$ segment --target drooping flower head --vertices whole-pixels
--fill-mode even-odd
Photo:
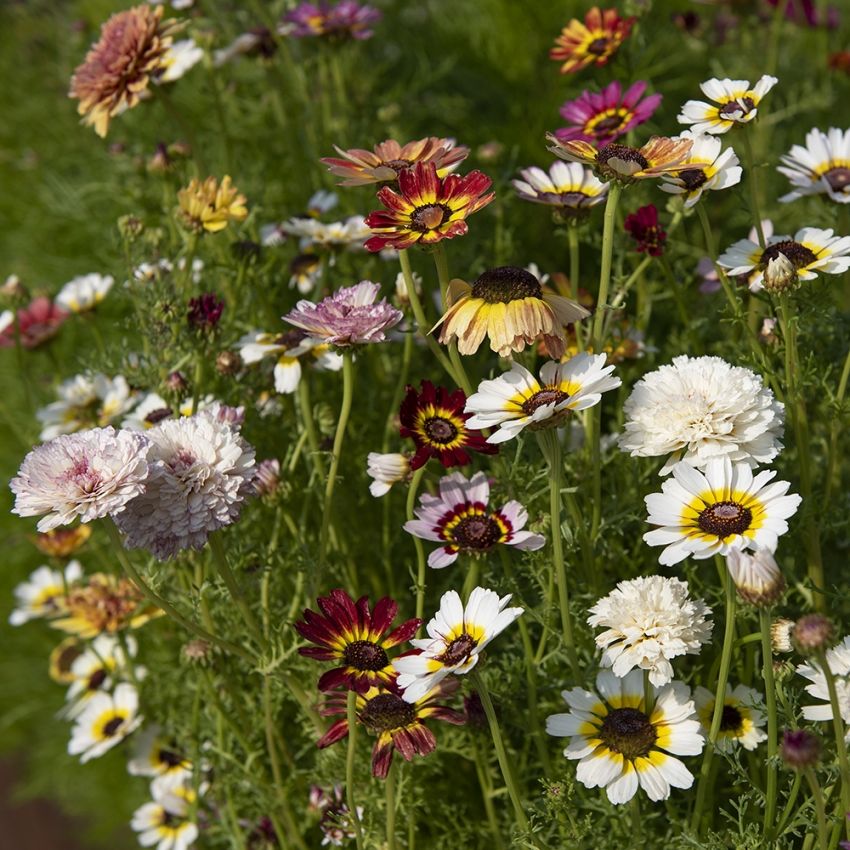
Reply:
[[[715,745],[721,752],[731,752],[737,745],[751,751],[768,738],[763,728],[767,719],[764,713],[764,706],[762,696],[752,688],[740,684],[732,688],[726,690],[718,735]],[[708,737],[712,722],[717,697],[706,688],[699,686],[694,690],[694,699],[703,734]]]
[[[559,111],[571,126],[558,129],[553,135],[561,141],[580,140],[604,146],[612,142],[633,128],[648,121],[662,101],[662,94],[651,95],[641,99],[649,83],[638,80],[623,93],[621,84],[614,80],[599,93],[584,91],[577,99],[566,102]]]
[[[341,686],[364,695],[371,687],[386,686],[395,679],[387,651],[409,640],[423,622],[419,619],[410,618],[391,631],[393,622],[398,612],[398,604],[388,596],[380,599],[372,610],[367,596],[363,596],[355,602],[344,590],[335,589],[328,596],[317,598],[320,613],[305,608],[302,620],[294,625],[300,636],[316,645],[299,648],[299,654],[321,661],[333,661],[340,665],[323,674],[318,683],[319,690],[329,692]]]
[[[406,702],[415,703],[451,674],[464,675],[475,667],[487,645],[524,612],[520,607],[507,608],[511,595],[500,596],[494,591],[478,586],[471,593],[465,607],[457,591],[450,591],[442,595],[439,610],[426,627],[428,638],[411,640],[419,652],[405,654],[394,660],[393,667],[399,673],[397,683]]]
[[[620,582],[610,594],[597,601],[591,609],[587,622],[592,627],[605,626],[606,630],[596,636],[596,645],[603,649],[602,666],[611,668],[616,676],[622,678],[634,668],[649,671],[649,680],[657,688],[673,680],[671,659],[684,654],[698,654],[702,646],[710,641],[712,628],[711,611],[702,599],[690,599],[688,584],[678,579],[659,576],[648,576]]]
[[[512,439],[524,429],[539,430],[558,426],[574,411],[586,409],[600,402],[602,393],[620,386],[622,380],[611,376],[615,366],[607,364],[606,354],[593,355],[581,352],[565,362],[549,361],[541,368],[539,380],[521,364],[514,363],[511,370],[494,379],[482,381],[477,391],[467,400],[466,411],[474,414],[467,422],[472,428],[498,428],[487,438],[489,443],[497,444]]]
[[[664,800],[669,797],[671,787],[687,789],[693,784],[693,776],[677,756],[698,755],[705,746],[689,688],[681,682],[671,682],[658,691],[650,686],[651,711],[646,711],[642,671],[634,670],[622,679],[602,669],[597,675],[595,692],[579,688],[563,691],[562,695],[569,708],[569,712],[547,716],[546,730],[549,735],[571,738],[564,754],[567,759],[579,760],[576,777],[586,788],[604,787],[609,800],[616,805],[627,803],[641,787],[652,801]]]
[[[22,348],[33,349],[53,338],[70,314],[43,295],[33,299],[27,307],[19,309],[16,314],[6,310],[0,317],[0,348],[10,348],[16,346],[18,337]]]
[[[658,560],[662,565],[673,566],[691,555],[696,559],[705,559],[715,554],[726,555],[732,548],[745,549],[765,548],[775,551],[779,537],[788,530],[787,519],[795,513],[802,499],[796,494],[786,495],[790,484],[784,481],[773,482],[775,471],[762,471],[755,475],[747,462],[731,463],[728,458],[710,460],[706,465],[704,474],[686,462],[677,463],[672,470],[672,478],[663,481],[661,493],[645,496],[649,523],[659,527],[644,534],[643,539],[647,544],[665,546]]]
[[[38,567],[26,581],[18,585],[14,590],[16,606],[9,618],[9,624],[17,626],[36,618],[51,618],[59,615],[67,609],[66,597],[72,585],[82,578],[82,569],[79,561],[73,560],[68,563],[63,571],[54,570],[47,566]]]
[[[557,160],[547,172],[534,166],[520,171],[522,180],[512,180],[518,196],[524,200],[554,207],[557,215],[568,221],[575,221],[584,218],[592,208],[605,200],[608,190],[608,184],[600,182],[591,170],[576,163],[567,163]]]
[[[401,172],[414,166],[418,163],[434,163],[438,178],[443,178],[453,171],[469,155],[469,147],[457,146],[453,138],[428,137],[401,145],[393,139],[376,144],[372,150],[356,149],[344,150],[334,145],[339,157],[321,158],[321,162],[328,166],[328,172],[342,178],[341,186],[358,186],[378,183],[396,185]]]
[[[197,178],[192,178],[190,184],[177,192],[180,219],[188,230],[199,234],[205,232],[215,233],[225,229],[231,221],[242,221],[247,218],[246,198],[232,184],[230,176],[226,175],[219,183],[216,177],[211,176],[202,182]]]
[[[386,495],[394,484],[407,479],[411,472],[410,460],[407,455],[399,453],[380,453],[370,452],[367,457],[367,474],[373,479],[369,486],[371,495],[376,498]]]
[[[143,718],[138,715],[138,695],[136,689],[128,683],[120,683],[111,695],[101,691],[91,697],[85,709],[76,720],[68,747],[69,755],[80,755],[80,761],[84,763],[103,754],[123,740],[141,724]]]
[[[385,298],[376,303],[376,299],[380,289],[380,284],[365,280],[353,286],[341,288],[317,304],[306,300],[299,301],[294,309],[283,317],[284,321],[304,330],[312,337],[334,346],[343,347],[384,341],[388,330],[396,326],[403,319],[403,313],[389,304]]]
[[[470,414],[463,412],[467,399],[462,389],[451,391],[443,387],[436,387],[429,381],[423,380],[418,392],[412,385],[408,385],[400,410],[400,433],[403,438],[412,438],[416,446],[416,452],[410,462],[410,468],[415,470],[421,467],[432,457],[437,458],[445,468],[470,464],[469,450],[494,455],[499,449],[487,443],[483,434],[467,425]]]
[[[644,253],[655,257],[663,255],[666,242],[666,233],[659,224],[658,211],[654,204],[640,207],[637,211],[626,216],[624,223],[625,229],[636,243],[636,249],[638,253]]]
[[[511,266],[486,270],[470,285],[458,278],[450,282],[447,296],[448,308],[435,327],[441,327],[439,341],[445,345],[456,338],[459,353],[466,355],[475,353],[485,338],[489,339],[491,349],[505,358],[537,341],[544,342],[552,357],[560,357],[566,347],[566,326],[590,315],[585,308],[546,287],[528,270]]]
[[[805,146],[793,145],[790,152],[781,157],[783,165],[777,167],[778,171],[788,177],[794,188],[791,192],[778,199],[786,203],[808,195],[825,194],[832,201],[844,204],[850,203],[850,130],[843,131],[832,126],[827,133],[815,128],[807,133]]]
[[[82,313],[93,309],[104,300],[114,284],[114,278],[96,273],[91,273],[74,278],[64,285],[55,299],[55,304],[62,309],[70,313]]]
[[[492,510],[488,508],[490,486],[486,474],[480,471],[467,480],[459,471],[440,479],[439,495],[422,493],[419,506],[414,512],[417,519],[405,522],[404,529],[415,536],[443,544],[429,555],[428,564],[434,568],[444,568],[455,562],[459,553],[478,555],[488,551],[498,544],[506,544],[525,550],[537,550],[546,543],[542,535],[523,530],[528,518],[526,509],[517,501],[509,501],[500,509]]]
[[[613,55],[628,36],[635,20],[635,17],[621,18],[615,9],[602,10],[598,7],[593,7],[586,14],[583,22],[575,17],[562,30],[549,54],[552,60],[563,63],[560,70],[562,74],[573,73],[594,64],[601,66],[606,65]]]
[[[366,40],[373,35],[372,25],[382,18],[382,13],[374,7],[351,0],[342,0],[334,4],[322,1],[317,4],[309,2],[302,2],[284,16],[284,22],[289,25],[284,28],[285,34],[297,38],[322,37],[339,40],[351,39],[358,40]]]
[[[686,102],[677,118],[679,123],[692,125],[691,129],[695,133],[724,134],[735,126],[748,123],[756,118],[760,102],[779,80],[775,77],[764,74],[752,88],[748,80],[719,79],[713,78],[700,84],[701,91],[711,102],[691,100]]]
[[[319,829],[323,833],[322,846],[342,847],[349,841],[356,838],[356,834],[347,804],[345,803],[343,786],[337,784],[328,792],[319,786],[313,785],[310,790],[308,811],[320,816]],[[363,807],[357,806],[358,819],[362,820],[365,811]],[[273,843],[277,843],[277,837],[272,828],[271,837]]]
[[[739,184],[742,172],[737,155],[731,147],[722,152],[722,142],[713,136],[685,131],[680,134],[680,138],[690,139],[692,143],[691,151],[683,163],[684,169],[675,173],[662,175],[661,191],[683,196],[685,210],[693,207],[699,200],[704,192],[721,190]],[[694,163],[694,167],[687,167],[689,163]]]
[[[463,177],[453,174],[442,177],[438,175],[437,166],[433,161],[419,163],[398,173],[398,192],[387,186],[382,187],[376,195],[386,209],[369,213],[365,222],[373,230],[373,236],[364,243],[368,251],[377,252],[387,247],[405,249],[417,244],[431,245],[443,240],[466,234],[468,230],[466,218],[494,200],[494,193],[485,193],[493,181],[480,171],[473,171]]]
[[[727,554],[726,561],[729,576],[735,585],[739,597],[746,603],[760,607],[771,605],[780,598],[785,588],[785,581],[772,553],[766,549],[758,549],[752,554],[734,548]]]

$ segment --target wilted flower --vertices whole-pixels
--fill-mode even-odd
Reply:
[[[68,747],[69,755],[80,755],[80,761],[84,763],[93,758],[99,757],[123,740],[141,724],[143,718],[138,715],[138,695],[136,690],[131,684],[121,683],[115,689],[113,694],[99,692],[92,696],[86,708],[76,720]]]
[[[225,229],[230,221],[243,221],[247,216],[246,199],[231,182],[231,178],[227,174],[219,184],[217,178],[209,177],[202,182],[196,178],[192,179],[188,185],[177,193],[181,220],[188,229],[197,233],[207,232],[214,233]]]
[[[749,751],[754,750],[760,742],[767,740],[767,733],[762,729],[767,721],[764,711],[763,696],[751,688],[740,684],[732,688],[726,688],[721,721],[715,746],[722,752],[731,752],[737,744]],[[716,696],[704,687],[700,686],[694,690],[694,699],[704,735],[708,738],[716,703]]]
[[[55,304],[67,312],[80,313],[91,310],[104,300],[114,283],[114,277],[95,273],[76,277],[64,285],[55,299]]]
[[[625,229],[635,241],[637,252],[656,257],[663,255],[666,241],[666,232],[661,228],[658,218],[658,210],[653,204],[649,204],[626,216],[624,223]]]
[[[685,168],[675,173],[663,175],[660,187],[665,192],[683,196],[685,209],[689,209],[697,203],[704,192],[721,190],[739,184],[742,172],[737,155],[731,147],[722,152],[722,142],[713,136],[693,134],[689,131],[685,131],[679,136],[693,141],[690,153],[684,162]],[[700,163],[692,168],[686,167],[689,162]]]
[[[729,574],[736,587],[739,597],[749,604],[760,606],[770,605],[778,600],[785,588],[785,582],[780,570],[771,552],[767,550],[757,549],[752,555],[733,548],[727,555],[726,563]]]
[[[136,396],[132,394],[125,378],[119,375],[112,378],[98,373],[93,375],[78,375],[65,381],[57,388],[58,400],[37,411],[36,415],[42,426],[40,439],[49,440],[61,434],[71,433],[92,426],[107,426],[128,411],[136,403]]]
[[[795,622],[786,618],[779,618],[771,620],[770,630],[772,651],[775,653],[789,653],[793,650],[792,637]]]
[[[37,618],[51,618],[63,613],[67,609],[66,597],[71,586],[82,578],[82,567],[78,561],[74,560],[68,563],[62,572],[46,566],[38,567],[26,581],[16,586],[14,590],[16,606],[9,618],[9,623],[15,627]]]
[[[405,480],[410,475],[411,469],[410,460],[406,455],[398,453],[380,453],[370,452],[367,457],[367,474],[373,479],[369,487],[371,495],[377,498],[386,494],[395,483]]]
[[[844,131],[833,126],[826,133],[816,128],[808,132],[805,146],[793,145],[789,153],[781,157],[783,164],[776,169],[788,178],[794,187],[792,191],[780,198],[780,202],[789,202],[808,195],[825,194],[833,201],[845,204],[850,202],[850,130]]]
[[[521,179],[512,181],[519,197],[524,200],[556,207],[556,213],[568,220],[577,220],[586,216],[590,209],[604,201],[608,191],[608,184],[600,182],[594,175],[591,170],[576,163],[567,163],[558,160],[550,168],[548,172],[536,167],[520,170]]]
[[[549,55],[551,59],[563,63],[560,70],[563,74],[577,72],[590,65],[606,65],[613,55],[628,36],[635,21],[635,17],[621,18],[615,9],[602,10],[598,7],[593,7],[586,14],[583,22],[574,17],[563,29]]]
[[[318,3],[302,2],[284,16],[284,25],[280,31],[284,34],[297,38],[312,37],[365,40],[373,35],[372,25],[381,19],[382,13],[376,8],[350,0],[346,0],[333,4],[323,1]]]
[[[747,80],[718,79],[712,78],[700,84],[701,90],[712,103],[694,100],[686,101],[678,118],[679,123],[692,125],[693,133],[724,134],[734,126],[748,123],[756,118],[759,105],[762,99],[779,80],[775,77],[764,74],[752,89]]]
[[[0,320],[0,348],[10,348],[15,346],[18,338],[22,347],[26,349],[36,348],[56,335],[69,314],[46,297],[41,296],[34,299],[27,307],[19,309],[16,314],[6,310]]]

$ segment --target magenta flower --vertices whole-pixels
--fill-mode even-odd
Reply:
[[[4,322],[0,328],[0,348],[14,347],[16,343],[16,333],[19,333],[22,347],[29,349],[35,348],[54,337],[63,323],[70,315],[45,296],[41,296],[34,299],[28,306],[17,311],[17,321],[18,329],[16,330],[14,317],[9,314],[10,321]]]
[[[663,255],[666,238],[666,234],[659,224],[657,208],[651,204],[640,208],[635,212],[626,217],[624,224],[626,230],[636,242],[636,250],[640,253],[645,253],[655,257]]]
[[[640,100],[648,85],[646,81],[635,82],[623,95],[620,83],[615,80],[599,93],[585,91],[578,98],[563,105],[559,113],[573,126],[557,129],[555,135],[559,141],[579,140],[593,143],[601,147],[609,144],[632,128],[646,122],[661,103],[662,95],[655,94]]]
[[[380,11],[370,6],[361,4],[352,0],[343,0],[335,5],[325,2],[315,4],[307,2],[299,4],[295,9],[285,15],[284,21],[291,26],[286,30],[288,35],[298,38],[323,36],[341,38],[352,38],[358,40],[368,39],[374,34],[370,26],[382,18]]]
[[[310,337],[318,339],[325,343],[340,347],[384,341],[386,331],[398,324],[403,317],[402,312],[389,305],[385,299],[375,303],[381,285],[368,281],[362,281],[354,286],[341,288],[317,304],[306,300],[299,301],[294,309],[282,319],[306,331]]]
[[[197,297],[190,299],[188,304],[187,319],[190,326],[196,330],[204,332],[213,330],[220,321],[225,305],[223,300],[213,293],[205,293]]]

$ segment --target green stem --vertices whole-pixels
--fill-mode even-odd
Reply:
[[[835,400],[837,410],[832,419],[828,452],[827,469],[824,496],[822,504],[822,513],[826,512],[831,503],[832,491],[840,482],[840,473],[838,469],[838,443],[841,432],[841,409],[850,376],[850,350],[848,350],[840,378]]]
[[[235,603],[248,629],[261,647],[266,648],[266,641],[262,631],[247,602],[240,586],[228,563],[220,535],[212,534],[209,538],[209,543],[214,563],[219,574],[223,580],[231,597]]]
[[[820,650],[817,654],[817,659],[823,671],[827,686],[832,712],[832,724],[841,777],[841,801],[840,805],[841,819],[845,822],[846,836],[850,840],[850,820],[845,816],[850,810],[850,764],[845,737],[845,729],[841,713],[834,674],[830,667],[825,650]]]
[[[386,805],[386,832],[387,850],[396,850],[395,820],[396,818],[396,786],[398,765],[392,762],[385,783]]]
[[[354,772],[356,753],[357,721],[356,712],[356,692],[350,690],[347,695],[347,711],[348,733],[346,764],[346,801],[349,811],[349,816],[354,827],[357,850],[363,850],[363,832],[355,801],[354,784]]]
[[[760,610],[760,623],[762,650],[762,671],[765,688],[765,694],[767,713],[767,734],[766,799],[763,826],[763,833],[766,841],[771,842],[775,822],[777,797],[777,775],[776,758],[778,749],[777,732],[778,723],[771,641],[771,613],[769,608]]]
[[[755,227],[760,248],[764,251],[766,244],[758,199],[758,190],[755,167],[755,160],[751,138],[751,127],[745,127],[742,134],[744,141],[744,160],[747,171],[747,180],[750,198],[751,212],[755,219]]]
[[[795,775],[789,795],[786,804],[774,834],[778,837],[782,835],[788,822],[793,814],[797,811],[796,806],[796,801],[802,779],[801,774],[798,770]]]
[[[489,767],[484,758],[477,740],[473,733],[472,740],[477,776],[492,837],[497,850],[504,850],[504,846],[496,812],[493,803],[493,790],[489,775]]]
[[[426,585],[426,561],[423,542],[419,537],[412,535],[417,557],[416,592],[416,617],[422,620],[424,611],[424,600]],[[417,494],[425,472],[425,464],[414,472],[408,491],[406,505],[406,517],[408,521],[413,520]]]
[[[820,850],[828,850],[829,845],[827,825],[823,795],[820,786],[813,768],[809,767],[803,771],[809,785],[816,811],[817,819],[818,843]]]
[[[298,406],[310,448],[314,466],[319,476],[324,479],[325,472],[323,459],[321,455],[317,429],[313,418],[309,382],[303,374],[298,386]]]
[[[437,243],[433,255],[439,283],[443,310],[447,310],[448,304],[447,298],[448,294],[449,274],[445,249],[442,243]],[[447,346],[450,360],[461,387],[467,396],[471,395],[473,391],[472,385],[466,373],[457,348],[457,340],[453,339]]]
[[[595,314],[593,318],[593,324],[591,346],[593,352],[601,351],[603,321],[606,310],[606,305],[611,276],[614,239],[614,233],[617,207],[623,187],[619,182],[614,181],[609,184],[609,190],[604,215],[600,281]]]
[[[578,297],[579,285],[580,255],[580,250],[577,226],[572,223],[568,223],[567,228],[567,234],[569,254],[570,271],[569,278],[571,293],[574,297]],[[585,346],[583,339],[583,329],[577,321],[574,325],[576,336],[578,352],[585,351]]]

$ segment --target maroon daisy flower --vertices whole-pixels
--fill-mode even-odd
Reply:
[[[634,213],[627,216],[624,223],[626,230],[637,243],[636,250],[640,253],[646,253],[652,256],[659,256],[663,255],[666,238],[666,233],[659,225],[657,208],[651,204],[640,208]]]
[[[470,464],[469,450],[487,454],[496,454],[499,447],[487,443],[482,432],[467,427],[466,422],[471,414],[463,413],[467,398],[461,389],[452,392],[443,387],[435,387],[429,380],[421,381],[420,392],[408,384],[400,410],[401,436],[413,439],[417,450],[410,463],[411,469],[418,469],[432,457],[438,458],[445,468]]]
[[[299,654],[321,661],[340,661],[341,665],[323,674],[318,683],[319,690],[327,692],[341,686],[364,694],[372,687],[384,685],[393,680],[395,674],[385,651],[410,639],[422,623],[419,618],[408,619],[393,631],[389,631],[398,611],[398,604],[387,596],[379,600],[372,611],[367,597],[363,596],[355,602],[344,590],[335,589],[328,596],[317,599],[321,614],[305,608],[302,620],[294,625],[298,633],[316,646],[299,648]]]

